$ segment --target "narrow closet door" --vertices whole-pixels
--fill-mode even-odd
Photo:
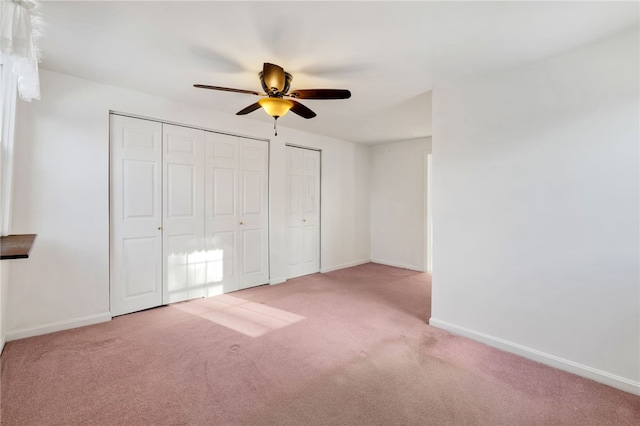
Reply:
[[[206,131],[205,136],[205,244],[207,260],[207,277],[206,282],[207,296],[213,296],[239,289],[238,274],[238,261],[237,257],[239,217],[238,212],[238,138]]]
[[[318,272],[320,267],[320,152],[318,151],[287,146],[286,151],[286,222],[288,234],[288,257],[289,261],[288,278],[300,276]]]
[[[110,115],[111,152],[110,217],[110,309],[113,316],[119,315],[162,305],[162,238],[161,230],[162,220],[161,171],[162,165],[162,123],[114,115]]]
[[[163,124],[164,143],[163,172],[163,232],[165,296],[164,303],[169,303],[205,296],[206,254],[204,250],[204,131],[180,126]]]
[[[246,288],[267,283],[269,279],[268,256],[268,143],[249,139],[240,138],[239,151],[239,226],[239,233],[241,249],[239,253],[239,284],[240,288]]]
[[[315,150],[303,149],[303,173],[302,208],[303,216],[302,220],[303,232],[302,255],[303,271],[303,275],[319,272],[320,266],[320,152]]]

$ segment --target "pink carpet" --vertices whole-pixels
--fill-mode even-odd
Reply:
[[[430,314],[430,282],[427,274],[373,264],[369,264],[325,274],[317,274],[288,281],[281,285],[260,287],[209,299],[200,299],[119,317],[111,322],[7,343],[1,359],[1,425],[66,424],[110,424],[152,425],[167,424],[265,425],[640,425],[640,397],[635,396],[450,334],[427,325]]]

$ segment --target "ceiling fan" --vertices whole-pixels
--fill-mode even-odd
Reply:
[[[255,91],[198,84],[194,84],[194,87],[215,90],[256,95],[264,97],[236,113],[236,115],[246,115],[262,107],[266,113],[275,119],[274,130],[278,118],[284,116],[289,110],[302,117],[308,119],[315,117],[316,113],[294,99],[312,99],[316,100],[337,99],[347,99],[351,97],[350,91],[342,89],[306,89],[289,91],[292,76],[281,67],[270,63],[263,63],[263,70],[258,74],[264,93],[260,93]]]

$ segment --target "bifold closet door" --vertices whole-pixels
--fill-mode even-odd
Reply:
[[[239,148],[239,175],[240,179],[239,192],[239,211],[240,215],[239,230],[240,243],[239,260],[240,270],[239,285],[242,289],[268,283],[269,279],[268,250],[268,143],[249,139],[240,139]]]
[[[205,288],[207,261],[204,249],[204,131],[175,125],[163,124],[164,153],[163,158],[163,238],[165,295],[164,304],[205,296]]]
[[[268,143],[260,141],[209,132],[206,132],[205,153],[205,247],[208,259],[207,280],[207,295],[211,296],[267,283],[269,279],[268,264]]]
[[[111,148],[110,213],[110,310],[114,316],[158,306],[162,304],[162,162],[162,123],[111,115],[110,120]]]
[[[199,297],[205,297],[268,283],[268,142],[219,134],[186,127],[115,115],[111,115],[110,272],[110,307],[114,316]]]
[[[286,221],[288,236],[288,256],[289,262],[287,279],[319,272],[320,266],[320,151],[286,146],[286,214]]]

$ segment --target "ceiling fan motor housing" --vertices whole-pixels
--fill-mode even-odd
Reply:
[[[278,92],[278,88],[276,87],[269,88],[265,82],[264,77],[264,72],[260,70],[259,74],[259,78],[262,87],[265,92],[270,96],[274,96],[281,97],[289,91],[292,78],[291,74],[287,72],[284,72],[285,81],[284,82],[284,86],[282,90]]]

